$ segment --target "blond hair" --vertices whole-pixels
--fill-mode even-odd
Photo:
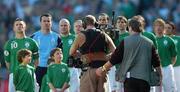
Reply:
[[[156,25],[154,24],[159,24],[164,27],[165,27],[165,23],[166,24],[164,20],[160,18],[159,18],[155,20],[153,24]]]

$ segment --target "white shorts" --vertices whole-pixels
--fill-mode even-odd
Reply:
[[[117,88],[116,87],[116,92],[124,92],[124,83],[120,82],[116,82]]]
[[[175,68],[174,66],[174,75],[177,89],[177,92],[180,92],[180,72],[179,74],[180,70],[180,66],[176,66]]]
[[[111,91],[115,91],[117,89],[116,86],[115,73],[116,69],[114,65],[113,68],[112,66],[109,72],[108,73],[109,79],[108,83],[109,81],[109,86],[111,90]]]
[[[70,72],[70,80],[69,85],[70,83],[69,91],[72,92],[80,92],[80,83],[78,69],[76,68],[69,68]]]
[[[162,77],[163,75],[162,83],[162,87],[158,87],[154,88],[157,89],[154,91],[159,92],[161,92],[159,91],[164,92],[176,92],[177,88],[176,87],[174,75],[174,70],[172,65],[169,65],[165,67],[162,67]]]
[[[9,86],[8,90],[9,88],[9,92],[17,92],[15,90],[15,86],[13,82],[13,73],[10,73],[9,76],[9,83],[8,88]]]

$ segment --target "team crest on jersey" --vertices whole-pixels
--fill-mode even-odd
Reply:
[[[73,42],[73,40],[71,39],[70,40],[69,38],[68,43],[70,46]]]
[[[11,49],[17,48],[18,47],[18,43],[15,41],[14,40],[11,44]]]
[[[169,43],[167,42],[169,41],[165,40],[163,41],[164,45],[167,45]]]
[[[66,70],[67,69],[63,68],[60,70],[64,73]]]
[[[179,42],[176,40],[174,40],[174,43],[177,44]]]
[[[5,56],[9,56],[9,52],[6,50],[5,49],[4,54]]]
[[[27,49],[30,45],[30,43],[29,42],[25,42],[25,46]]]

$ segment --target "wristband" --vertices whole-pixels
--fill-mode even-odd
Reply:
[[[104,66],[102,66],[102,71],[104,71],[102,72],[107,71],[106,67]]]

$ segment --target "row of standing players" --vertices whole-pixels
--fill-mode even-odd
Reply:
[[[24,21],[20,19],[15,20],[14,24],[13,29],[15,33],[15,39],[9,40],[5,46],[4,53],[7,67],[10,71],[9,84],[9,92],[15,92],[15,86],[14,88],[13,81],[13,77],[16,69],[19,64],[16,55],[19,50],[24,48],[28,49],[32,51],[32,56],[33,60],[32,64],[36,66],[36,70],[35,72],[37,81],[40,87],[42,92],[50,92],[43,90],[48,87],[47,83],[42,81],[42,79],[46,81],[48,78],[44,77],[45,73],[52,75],[53,72],[49,69],[47,67],[47,61],[50,55],[51,50],[57,47],[62,48],[63,54],[63,58],[62,62],[65,64],[69,55],[69,51],[75,39],[74,35],[70,34],[70,22],[66,19],[61,19],[59,23],[59,28],[60,36],[51,30],[52,24],[52,16],[49,14],[45,14],[40,17],[41,29],[35,33],[29,38],[25,36],[26,25]],[[147,32],[144,30],[141,34],[152,40],[159,53],[161,59],[161,63],[163,71],[163,87],[165,92],[169,92],[171,90],[179,90],[180,85],[178,81],[178,73],[177,73],[180,63],[179,56],[179,52],[178,46],[180,38],[174,35],[174,28],[175,28],[173,24],[169,22],[165,23],[162,19],[158,19],[153,23],[154,29],[154,33],[156,34],[156,38],[152,33]],[[128,22],[126,18],[122,16],[118,16],[116,20],[116,27],[119,31],[119,38],[113,40],[115,45],[118,46],[121,40],[128,36],[129,34],[126,28]],[[79,70],[73,67],[69,67],[70,73],[70,79],[63,78],[70,84],[69,91],[72,92],[76,92],[80,91],[79,89],[80,85],[79,78]],[[123,92],[123,84],[116,81],[115,76],[115,72],[118,66],[112,67],[108,74],[109,76],[109,82],[107,87],[109,91],[107,92]],[[109,18],[107,14],[103,13],[98,17],[98,23],[101,24],[102,29],[107,27],[107,24],[109,24]],[[83,30],[82,20],[77,20],[74,24],[75,33],[77,34]],[[19,85],[23,90],[34,89],[33,87],[29,86],[24,78],[25,83],[20,83]],[[142,16],[138,15],[139,16],[133,16],[142,23],[142,27],[146,26],[145,25],[145,21]],[[63,74],[61,73],[55,74],[53,78],[57,78]],[[57,83],[58,80],[54,80],[50,82]],[[56,88],[51,86],[51,89]],[[62,84],[60,88],[64,87]],[[164,35],[165,32],[168,36]],[[27,92],[33,92],[31,91],[24,91]],[[177,60],[175,59],[177,54]],[[174,65],[174,69],[172,66],[170,65]],[[51,71],[47,73],[48,70]],[[16,89],[17,91],[21,89]],[[57,71],[53,73],[57,73]],[[33,38],[34,40],[30,39]],[[168,84],[171,83],[171,85]],[[44,87],[45,84],[45,88]]]

